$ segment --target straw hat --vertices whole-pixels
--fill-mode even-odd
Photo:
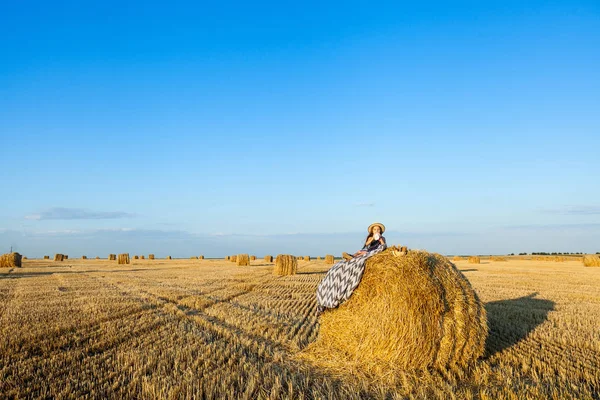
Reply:
[[[385,226],[382,224],[378,222],[371,224],[368,228],[368,232],[371,233],[372,233],[372,229],[376,226],[380,227],[381,233],[384,233],[385,229]]]

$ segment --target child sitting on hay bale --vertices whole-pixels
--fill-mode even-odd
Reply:
[[[385,226],[380,223],[373,223],[368,228],[369,233],[366,239],[363,248],[352,256],[344,252],[344,260],[334,264],[317,288],[317,317],[328,308],[334,308],[349,298],[360,282],[364,269],[366,261],[371,256],[381,252],[387,248],[385,238],[381,235],[385,230]]]

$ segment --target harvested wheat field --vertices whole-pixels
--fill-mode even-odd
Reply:
[[[309,346],[317,341],[320,326],[316,316],[315,289],[330,266],[316,259],[299,264],[295,275],[279,276],[273,274],[274,263],[253,259],[248,267],[222,260],[151,260],[131,259],[128,265],[112,261],[71,259],[58,263],[48,260],[24,260],[21,268],[0,269],[0,393],[7,398],[208,398],[339,399],[390,398],[560,399],[565,398],[599,399],[600,388],[600,268],[585,267],[580,259],[558,262],[508,259],[505,263],[482,259],[480,264],[470,264],[467,258],[453,263],[467,279],[485,308],[488,322],[488,335],[482,357],[468,370],[442,369],[395,371],[393,379],[381,375],[355,374],[340,368],[324,368],[303,356]]]

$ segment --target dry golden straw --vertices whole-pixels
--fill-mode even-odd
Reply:
[[[321,261],[321,257],[319,256],[317,256],[316,260],[319,261]]]
[[[171,260],[172,258],[170,255],[166,257],[167,260]]]
[[[63,254],[57,253],[56,253],[54,257],[54,261],[64,261],[65,258]]]
[[[155,255],[153,254],[149,254],[148,257],[148,259],[153,260],[155,259]]]
[[[109,255],[108,259],[111,260],[117,260],[117,255],[115,254],[109,254]]]
[[[307,350],[307,357],[314,362],[332,370],[360,373],[382,380],[395,376],[395,372],[435,368],[439,370],[461,369],[470,365],[484,353],[487,330],[486,310],[466,278],[446,257],[422,251],[412,251],[406,254],[387,250],[368,259],[361,282],[348,301],[336,309],[326,311],[320,318],[319,338]]]
[[[600,255],[585,255],[582,260],[584,266],[589,267],[600,267]]]
[[[453,259],[453,261],[462,261],[463,259],[463,258],[458,256],[454,256]]]
[[[264,257],[264,261],[269,262],[273,262],[273,256],[269,255],[267,255]]]
[[[130,260],[129,253],[118,254],[118,264],[130,264]]]
[[[254,255],[252,255],[251,257],[250,255],[250,260],[253,261],[257,259],[258,258]]]
[[[64,255],[64,258],[65,260],[68,259],[68,255]]]
[[[48,255],[44,255],[43,258],[45,260],[46,260],[50,258]]]
[[[95,259],[98,260],[101,258],[98,256],[96,256]]]
[[[276,258],[274,272],[275,275],[282,275],[280,276],[289,275],[295,275],[297,272],[297,258],[291,255],[287,255],[279,254]]]
[[[311,259],[311,257],[309,256],[304,256],[304,261],[310,261]]]
[[[248,254],[238,254],[236,258],[236,262],[238,266],[249,266],[250,264],[250,258]]]
[[[237,262],[237,256],[235,255],[232,256],[231,255],[229,260],[232,262]]]
[[[142,255],[141,254],[140,259],[144,260],[142,259],[145,259],[145,257],[146,256]]]
[[[204,259],[205,259],[204,255],[200,255],[198,258],[203,260]]]
[[[196,256],[191,256],[190,259],[198,259],[198,257]]]
[[[22,257],[19,253],[15,252],[11,252],[13,253],[7,253],[0,256],[0,267],[5,268],[9,268],[22,267]]]
[[[482,263],[481,262],[481,260],[479,256],[470,256],[468,260],[469,263],[478,264]]]
[[[328,264],[334,264],[335,262],[334,256],[332,255],[326,255],[325,258],[325,263]]]
[[[139,259],[139,256],[138,255],[134,255],[133,258],[134,259]]]
[[[87,255],[86,257],[85,255],[81,257],[81,259],[86,260],[87,259]]]

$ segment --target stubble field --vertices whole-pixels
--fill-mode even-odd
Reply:
[[[569,398],[600,399],[600,268],[585,268],[580,261],[555,262],[511,259],[505,262],[482,259],[482,264],[470,264],[465,260],[455,261],[485,303],[490,333],[484,358],[471,370],[465,373],[407,372],[393,388],[364,377],[356,377],[319,369],[297,355],[317,337],[319,329],[315,313],[315,288],[330,266],[321,261],[299,261],[299,274],[282,278],[272,275],[273,264],[258,259],[248,267],[239,267],[225,260],[156,260],[133,260],[128,266],[105,260],[25,261],[22,268],[0,270],[0,398],[288,398],[292,399],[411,398],[515,398]]]

